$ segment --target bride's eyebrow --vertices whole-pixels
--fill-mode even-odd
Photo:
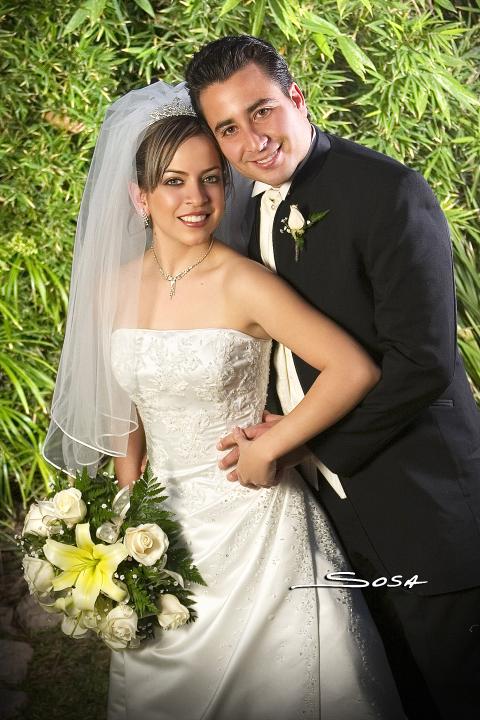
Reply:
[[[169,168],[167,169],[166,169],[164,174],[168,173],[172,173],[184,175],[188,175],[188,172],[179,170],[171,169],[173,168]],[[213,170],[220,170],[220,167],[217,165],[201,171],[201,175],[207,172],[211,172]]]

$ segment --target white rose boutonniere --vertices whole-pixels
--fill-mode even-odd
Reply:
[[[299,233],[304,230],[306,222],[303,216],[299,210],[296,204],[290,206],[290,213],[287,222],[289,229],[293,232]]]
[[[307,229],[317,222],[324,218],[330,211],[326,210],[314,213],[306,220],[295,203],[290,206],[290,212],[288,218],[282,218],[282,224],[281,233],[286,232],[292,236],[295,244],[295,261],[298,261],[300,252],[304,246],[304,236]]]
[[[127,528],[124,538],[124,543],[129,555],[133,557],[138,562],[146,566],[152,566],[162,557],[167,550],[169,544],[168,537],[160,527],[154,523],[145,523],[137,526]]]

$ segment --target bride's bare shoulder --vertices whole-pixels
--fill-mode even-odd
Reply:
[[[237,251],[217,240],[217,257],[224,273],[226,277],[229,281],[236,278],[242,281],[259,277],[266,274],[271,274],[271,271],[261,264],[243,255]]]

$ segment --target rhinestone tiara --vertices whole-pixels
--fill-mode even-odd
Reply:
[[[197,116],[191,104],[187,101],[182,100],[177,96],[172,102],[165,105],[154,110],[150,113],[150,116],[152,123],[165,118],[180,115]]]

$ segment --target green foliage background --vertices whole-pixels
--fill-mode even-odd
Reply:
[[[480,0],[463,5],[445,0],[212,0],[88,0],[82,3],[69,0],[2,2],[0,48],[3,96],[0,101],[2,178],[0,182],[1,219],[0,228],[0,498],[10,508],[19,497],[24,503],[48,481],[51,471],[40,456],[63,332],[76,219],[89,160],[106,106],[125,91],[144,85],[156,76],[174,83],[182,79],[185,65],[198,46],[221,35],[251,32],[270,40],[287,57],[297,82],[305,91],[313,118],[323,128],[389,154],[422,172],[435,190],[450,223],[455,259],[459,317],[459,341],[477,398],[480,388],[479,260],[480,98]]]

